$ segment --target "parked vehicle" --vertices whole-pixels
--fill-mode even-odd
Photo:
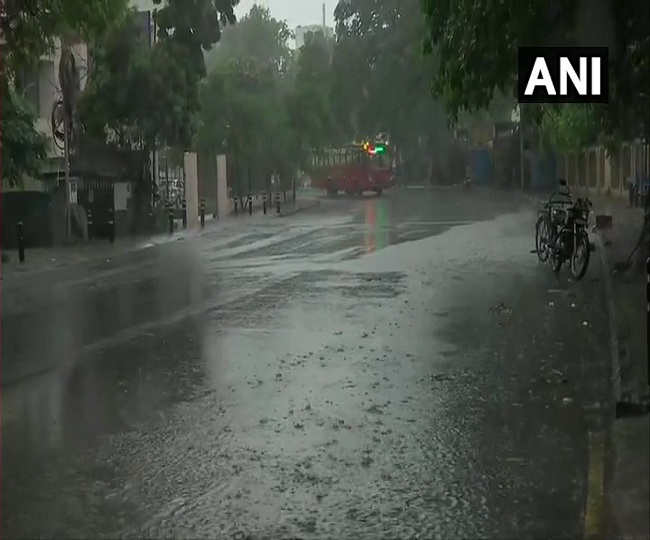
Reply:
[[[548,260],[554,272],[559,272],[564,263],[569,263],[573,277],[577,280],[583,278],[587,270],[593,245],[589,240],[588,227],[592,204],[588,199],[574,198],[569,189],[561,193],[553,194],[542,210],[536,224],[536,252],[541,263]]]
[[[312,177],[312,186],[327,190],[327,195],[335,195],[342,191],[350,195],[355,194],[360,195],[367,191],[373,191],[379,195],[386,189],[393,186],[394,182],[393,174],[394,170],[392,151],[387,142],[378,142],[353,143],[337,148],[331,148],[313,155],[311,162],[310,172]]]
[[[544,205],[543,209],[538,212],[539,216],[535,226],[535,250],[540,262],[546,262],[549,254],[548,246],[553,244],[556,231],[557,212],[574,203],[574,198],[566,180],[560,179],[558,183],[559,187],[558,191],[553,193]]]

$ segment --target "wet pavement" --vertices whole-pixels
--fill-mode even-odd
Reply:
[[[582,283],[572,283],[565,268],[558,278],[532,256],[534,213],[502,194],[427,190],[390,193],[383,197],[325,200],[318,208],[283,220],[252,219],[238,227],[148,249],[128,260],[90,263],[50,274],[4,281],[2,295],[2,533],[5,538],[505,538],[573,538],[597,530],[604,516],[602,471],[610,372],[608,325],[597,256]]]

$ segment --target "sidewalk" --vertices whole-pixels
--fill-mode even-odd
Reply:
[[[616,342],[620,372],[619,380],[614,382],[620,385],[619,395],[615,395],[616,401],[634,402],[638,403],[647,399],[648,390],[647,361],[647,317],[645,261],[648,255],[647,244],[642,243],[637,249],[629,264],[625,265],[639,240],[643,227],[644,214],[642,208],[628,208],[626,201],[598,201],[599,206],[594,202],[595,213],[605,213],[613,218],[611,228],[598,231],[602,246],[601,257],[607,277],[611,279],[612,300],[616,327]]]
[[[316,197],[297,197],[296,202],[293,202],[291,192],[287,192],[287,196],[286,203],[281,191],[280,196],[280,216],[288,216],[310,208],[316,207],[320,205],[320,198]],[[277,215],[277,207],[275,193],[267,199],[266,203],[267,207],[267,216],[273,216]],[[249,211],[249,206],[242,207],[240,202],[237,213],[235,213],[234,206],[234,202],[231,198],[230,203],[230,209],[228,217],[238,216],[243,214],[248,215]],[[253,215],[263,212],[264,201],[262,196],[252,196],[253,204]],[[243,200],[245,205],[246,199]]]
[[[627,208],[627,201],[614,200],[600,202],[601,212],[612,216],[612,228],[599,231],[602,245],[601,256],[612,297],[610,310],[613,320],[612,353],[615,370],[613,384],[616,407],[616,417],[613,428],[613,448],[611,486],[609,496],[612,513],[612,537],[625,539],[650,538],[649,444],[648,387],[647,310],[645,261],[648,255],[647,243],[640,245],[628,268],[624,266],[639,239],[643,225],[643,210],[639,208]]]
[[[590,195],[595,215],[604,214],[612,217],[611,228],[597,231],[601,241],[598,250],[602,262],[611,320],[612,344],[612,383],[616,412],[612,430],[611,474],[609,480],[608,498],[611,511],[611,538],[638,539],[650,538],[650,524],[649,455],[648,376],[646,281],[645,261],[647,256],[647,246],[634,257],[630,268],[622,268],[640,237],[643,224],[643,208],[628,208],[627,200]],[[542,204],[550,193],[527,193],[522,196],[537,206]]]
[[[645,263],[648,248],[641,245],[631,262],[631,267],[625,271],[617,270],[628,258],[638,241],[643,226],[644,212],[642,208],[629,208],[626,200],[600,195],[589,194],[593,205],[594,224],[597,215],[608,215],[612,218],[611,228],[596,231],[601,241],[597,251],[602,260],[607,280],[606,288],[611,289],[610,308],[614,322],[613,326],[615,347],[616,378],[613,382],[616,401],[639,401],[647,398],[648,388],[647,380],[646,305],[646,282]],[[547,200],[550,193],[525,192],[520,196],[539,207]],[[582,192],[576,196],[585,196]]]
[[[69,246],[61,246],[30,248],[26,246],[24,263],[19,262],[17,249],[3,251],[3,255],[9,256],[9,261],[2,263],[0,279],[9,278],[14,276],[33,275],[84,263],[103,260],[110,260],[116,257],[141,251],[157,245],[176,241],[188,237],[191,233],[181,230],[173,235],[163,234],[153,236],[123,237],[118,237],[112,245],[106,238],[95,239],[91,242],[76,244]]]
[[[24,264],[19,262],[17,249],[4,251],[10,260],[1,264],[0,279],[30,275],[64,268],[70,266],[113,259],[120,256],[131,255],[153,247],[211,233],[217,229],[230,231],[245,223],[251,223],[247,211],[236,216],[233,211],[223,219],[214,219],[212,214],[206,215],[206,225],[204,229],[186,230],[177,228],[173,235],[163,233],[153,236],[117,237],[114,244],[110,244],[107,239],[97,239],[88,243],[69,246],[58,246],[47,248],[26,248]],[[284,204],[281,199],[281,215],[277,214],[276,207],[268,208],[266,217],[262,213],[262,198],[257,202],[254,198],[253,215],[256,224],[278,217],[286,217],[320,205],[320,200],[316,198],[306,198]],[[181,221],[177,220],[177,226]]]

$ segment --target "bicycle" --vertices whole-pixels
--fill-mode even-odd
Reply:
[[[541,264],[548,260],[550,250],[555,244],[558,228],[565,211],[565,206],[572,206],[575,202],[573,195],[565,179],[559,179],[560,190],[552,194],[544,205],[543,209],[538,212],[538,217],[535,227],[535,251]]]

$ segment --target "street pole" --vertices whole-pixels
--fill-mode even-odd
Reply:
[[[66,228],[65,237],[67,241],[71,241],[71,205],[70,194],[70,158],[69,137],[70,129],[68,121],[67,114],[64,114],[64,159],[65,175],[64,179],[65,189],[65,202]]]
[[[249,215],[253,214],[252,213],[252,182],[251,175],[252,177],[251,166],[251,161],[249,158],[248,163],[248,195]]]
[[[523,107],[521,103],[519,106],[519,112],[520,116],[519,120],[520,140],[520,177],[521,189],[524,190],[525,188],[524,165],[524,135],[523,112]]]
[[[168,204],[170,204],[171,203],[170,196],[169,173],[169,169],[168,158],[166,155],[165,160],[165,172],[166,192],[166,196]]]

